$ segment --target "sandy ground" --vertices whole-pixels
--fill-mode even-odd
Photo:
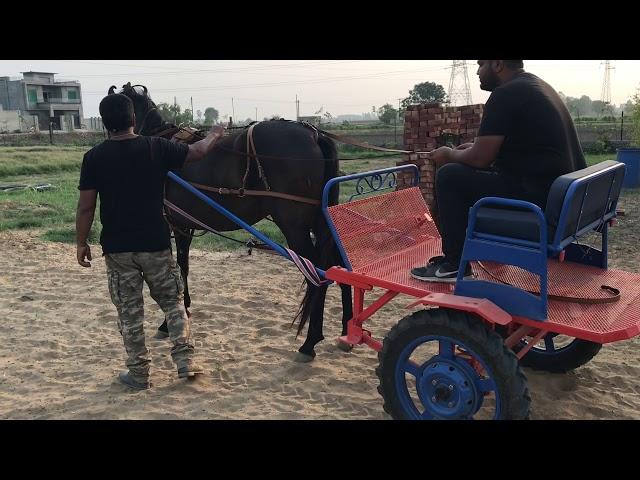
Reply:
[[[199,358],[207,373],[196,382],[178,379],[170,357],[168,341],[150,339],[164,316],[145,290],[146,330],[152,357],[152,390],[132,392],[115,380],[118,372],[124,369],[124,350],[116,324],[116,311],[109,299],[104,262],[99,247],[93,247],[94,259],[92,269],[82,269],[75,261],[75,246],[48,242],[38,239],[37,232],[0,232],[0,317],[0,336],[0,419],[389,419],[382,409],[382,400],[376,390],[377,353],[363,345],[346,354],[335,346],[335,339],[340,333],[339,289],[333,285],[329,290],[325,324],[325,340],[316,349],[319,356],[310,364],[294,364],[293,356],[302,342],[290,325],[300,297],[298,289],[302,278],[293,265],[278,256],[257,252],[247,257],[246,252],[218,253],[192,250],[190,280],[193,303],[192,330]],[[568,374],[548,374],[525,369],[532,399],[532,419],[640,419],[640,339],[605,345],[597,357],[588,364]],[[640,227],[628,204],[621,224],[627,227],[613,234],[612,266],[640,272],[637,240]],[[374,317],[369,326],[377,338],[382,338],[393,324],[409,312],[403,309],[410,297],[398,297]]]

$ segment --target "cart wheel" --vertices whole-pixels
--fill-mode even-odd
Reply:
[[[378,353],[379,365],[376,370],[380,383],[378,390],[384,398],[384,410],[395,419],[524,419],[529,417],[530,401],[526,379],[513,352],[505,346],[502,337],[487,328],[481,320],[463,312],[441,309],[430,309],[416,312],[398,322],[384,339],[382,350]]]
[[[602,345],[597,343],[553,333],[548,333],[545,337],[528,351],[520,361],[521,365],[535,369],[555,373],[565,373],[581,366],[589,362],[601,349]],[[513,348],[516,353],[526,345],[526,341],[523,340]]]

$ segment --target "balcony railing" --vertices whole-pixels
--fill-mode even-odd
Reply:
[[[48,98],[42,101],[41,101],[36,102],[40,105],[41,104],[80,104],[82,100],[78,99],[59,98],[57,97],[48,97]]]

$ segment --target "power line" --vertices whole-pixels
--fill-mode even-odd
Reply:
[[[321,78],[313,80],[298,80],[286,82],[275,82],[255,84],[230,85],[216,86],[212,87],[204,86],[180,88],[157,89],[153,92],[173,92],[202,91],[247,88],[255,88],[276,86],[287,85],[302,84],[306,85],[336,81],[343,81],[365,79],[369,79],[373,77],[377,77],[410,73],[420,73],[439,70],[445,70],[451,67],[438,67],[434,68],[414,70],[402,70],[352,76],[330,77]],[[105,94],[103,91],[86,91],[82,93],[89,95]]]
[[[341,61],[334,61],[315,63],[302,63],[271,65],[260,65],[252,67],[229,69],[220,68],[212,69],[201,68],[197,69],[181,69],[167,70],[159,72],[110,72],[109,76],[150,75],[173,75],[211,73],[229,73],[240,72],[245,73],[252,70],[266,70],[288,68],[315,67],[335,64],[339,64],[360,62],[360,60],[350,61]],[[76,74],[75,77],[83,78],[104,77],[104,74]],[[93,63],[105,65],[116,65],[134,67],[138,67],[137,65],[115,64],[108,64],[96,62],[82,62],[85,63]],[[138,66],[141,68],[167,68],[165,67],[152,67]]]

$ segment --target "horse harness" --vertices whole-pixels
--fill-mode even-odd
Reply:
[[[316,206],[321,204],[319,200],[283,193],[271,191],[262,166],[258,157],[253,138],[253,131],[258,122],[250,125],[247,134],[247,151],[243,152],[231,149],[221,148],[236,154],[244,155],[247,159],[247,165],[241,188],[237,189],[205,185],[194,182],[188,182],[197,189],[211,192],[221,195],[235,195],[239,197],[250,196],[263,196],[274,197],[309,204]],[[271,251],[266,244],[258,243],[252,239],[247,242],[243,242],[223,234],[200,221],[168,200],[165,192],[163,203],[164,203],[163,216],[170,228],[184,236],[194,236],[195,229],[190,229],[189,233],[183,231],[171,223],[168,210],[172,211],[187,219],[207,232],[213,233],[229,240],[245,245],[250,255],[253,248]],[[191,144],[206,137],[203,132],[194,128],[171,125],[163,126],[148,133],[150,135],[182,143]],[[262,181],[266,190],[253,190],[244,188],[250,172],[252,158],[255,159],[259,177]],[[319,134],[314,130],[314,135],[316,142]],[[215,145],[214,148],[220,148],[220,145]],[[150,149],[151,155],[153,157],[152,149]]]
[[[272,197],[318,206],[321,204],[320,200],[284,193],[271,191],[268,181],[256,149],[253,134],[254,128],[261,122],[257,122],[250,125],[247,131],[246,152],[239,151],[223,147],[219,145],[213,146],[216,148],[245,156],[247,159],[247,164],[241,187],[236,189],[225,187],[220,187],[200,184],[195,182],[188,182],[197,189],[207,191],[221,195],[253,196]],[[184,127],[171,125],[155,131],[152,135],[168,139],[182,143],[191,144],[206,137],[201,131],[191,127]],[[259,177],[263,184],[266,190],[254,190],[246,188],[246,183],[248,179],[251,167],[252,160],[254,158]],[[314,135],[316,142],[318,138],[318,132],[314,129]],[[281,158],[268,156],[268,158]],[[313,127],[310,125],[306,124],[305,126]]]

